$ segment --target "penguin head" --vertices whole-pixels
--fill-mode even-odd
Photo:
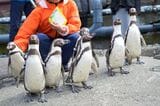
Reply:
[[[16,44],[13,42],[9,42],[7,46],[7,50],[11,51],[15,49],[16,48]]]
[[[116,36],[117,35],[122,34],[121,31],[121,20],[118,18],[114,20],[113,25],[113,29],[114,29],[113,33],[112,38]]]
[[[39,44],[39,40],[37,36],[38,35],[31,35],[29,40],[29,44]]]
[[[135,8],[130,8],[129,11],[130,16],[138,14],[137,13],[137,12]]]
[[[118,18],[114,20],[113,25],[114,33],[113,33],[114,35],[116,31],[116,35],[117,33],[120,34],[121,32],[121,19]]]
[[[52,43],[52,47],[58,46],[61,47],[66,44],[70,43],[70,40],[66,39],[59,38],[55,39]]]
[[[83,42],[88,41],[90,41],[94,36],[94,34],[90,34],[89,29],[85,27],[84,27],[80,29],[80,34],[83,40]]]
[[[39,50],[39,40],[37,36],[38,35],[31,35],[29,39],[29,45],[28,50],[32,49],[36,49]]]
[[[118,18],[114,20],[113,24],[114,26],[121,25],[121,20]]]
[[[19,48],[18,47],[14,42],[10,42],[6,45],[8,46],[6,47],[9,52],[9,53],[18,52],[22,54],[23,55],[24,54],[22,50]]]
[[[130,8],[129,12],[130,16],[130,23],[133,24],[131,23],[136,23],[137,21],[137,20],[136,16],[137,12],[135,8]]]

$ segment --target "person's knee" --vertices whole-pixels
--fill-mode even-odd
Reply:
[[[40,33],[37,34],[37,35],[39,39],[40,40],[47,39],[48,38],[46,34]]]
[[[68,39],[72,42],[70,43],[74,43],[74,45],[79,37],[79,34],[77,33],[75,33],[70,35],[69,34]]]

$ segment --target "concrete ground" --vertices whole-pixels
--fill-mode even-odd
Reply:
[[[0,94],[0,106],[156,106],[160,105],[160,69],[151,70],[152,68],[156,66],[160,66],[160,60],[153,59],[152,57],[147,57],[143,56],[141,60],[145,62],[145,64],[139,65],[140,64],[135,64],[136,61],[134,60],[132,65],[124,67],[124,68],[130,72],[128,75],[121,75],[118,70],[113,70],[117,72],[115,77],[108,77],[106,73],[106,61],[104,56],[104,52],[99,52],[101,53],[97,54],[99,59],[100,65],[100,67],[96,77],[95,75],[90,75],[88,81],[88,85],[94,86],[93,87],[93,89],[89,90],[82,89],[80,93],[72,93],[70,89],[68,87],[64,87],[64,92],[60,93],[56,93],[54,90],[50,90],[50,93],[46,94],[45,97],[47,98],[48,102],[42,103],[37,102],[37,100],[33,101],[35,102],[27,103],[26,100],[26,92],[22,83],[18,88],[14,85],[11,85],[12,81],[9,81],[5,80],[1,83]],[[7,73],[7,58],[0,58],[0,72],[1,76]]]

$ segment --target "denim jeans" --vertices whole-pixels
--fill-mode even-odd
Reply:
[[[79,37],[78,33],[74,33],[69,35],[61,38],[65,39],[69,39],[70,41],[70,43],[63,46],[62,49],[62,63],[63,65],[67,65],[67,64],[73,53],[73,50],[75,46],[76,42]],[[47,56],[50,50],[50,45],[51,47],[52,42],[54,39],[49,37],[45,34],[41,33],[38,33],[37,35],[39,39],[40,42],[39,47],[42,59],[43,59],[44,61]]]
[[[10,15],[10,32],[9,41],[13,41],[15,36],[16,35],[19,28],[21,24],[21,19],[24,11],[25,16],[27,17],[33,9],[33,7],[31,3],[29,2],[31,1],[25,0],[27,1],[23,0],[24,1],[11,0]]]

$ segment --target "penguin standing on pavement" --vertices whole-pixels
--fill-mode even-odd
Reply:
[[[45,77],[43,67],[43,63],[40,55],[39,48],[39,40],[37,36],[38,35],[31,35],[30,39],[29,40],[29,47],[28,52],[26,57],[24,77],[24,86],[27,91],[28,91],[28,95],[30,98],[29,97],[28,102],[33,101],[33,94],[40,94],[40,97],[38,101],[44,103],[42,102],[46,102],[46,101],[44,97],[45,81]]]
[[[20,50],[14,42],[9,42],[7,46],[7,50],[9,50],[9,54],[8,69],[9,73],[11,73],[11,75],[15,78],[17,86],[18,86],[18,85],[20,78],[23,78],[23,74],[22,74],[23,72],[25,60],[24,59],[24,54],[22,50],[21,52],[21,48]]]
[[[115,74],[115,72],[111,71],[116,68],[120,68],[121,75],[122,74],[126,74],[130,73],[128,71],[124,71],[124,69],[122,68],[124,64],[125,58],[125,50],[126,52],[123,36],[122,38],[121,27],[121,21],[120,19],[116,19],[113,24],[113,27],[114,29],[111,41],[111,46],[109,50],[109,51],[106,52],[106,56],[107,60],[106,58],[107,61],[108,73],[109,76],[114,76]]]
[[[95,35],[91,35],[88,28],[84,27],[80,29],[80,34],[82,38],[83,41],[83,45],[86,46],[90,47],[92,51],[92,55],[93,59],[92,57],[92,63],[90,73],[91,74],[97,73],[99,65],[98,59],[94,51],[93,50],[91,40],[94,36]]]
[[[90,69],[91,71],[92,59],[93,59],[91,46],[87,45],[89,44],[83,43],[83,38],[80,36],[75,47],[76,51],[77,52],[74,52],[72,57],[71,68],[69,72],[68,77],[66,81],[66,84],[70,84],[68,85],[71,86],[71,89],[73,93],[78,93],[80,90],[78,86],[76,85],[78,84],[82,84],[83,88],[87,89],[91,89],[92,87],[93,86],[88,86],[86,83],[87,79],[88,80]],[[89,37],[88,39],[90,39]]]
[[[56,87],[56,91],[59,92],[60,92],[63,90],[59,87],[61,87],[60,82],[64,74],[63,72],[64,72],[63,68],[62,67],[62,51],[61,47],[64,45],[69,43],[70,42],[69,40],[65,40],[61,38],[56,38],[58,39],[53,40],[51,47],[51,49],[46,59],[45,60],[45,67],[46,75],[45,73],[46,81],[46,86],[49,87]]]
[[[142,36],[140,31],[138,27],[136,21],[137,23],[136,15],[137,13],[135,8],[131,8],[129,11],[130,17],[130,24],[126,34],[125,43],[126,47],[128,51],[128,53],[126,55],[127,59],[126,60],[127,64],[131,64],[132,63],[132,59],[137,58],[137,63],[139,64],[143,64],[145,63],[140,61],[141,49],[141,45],[146,46],[145,40],[144,40],[143,36]]]

